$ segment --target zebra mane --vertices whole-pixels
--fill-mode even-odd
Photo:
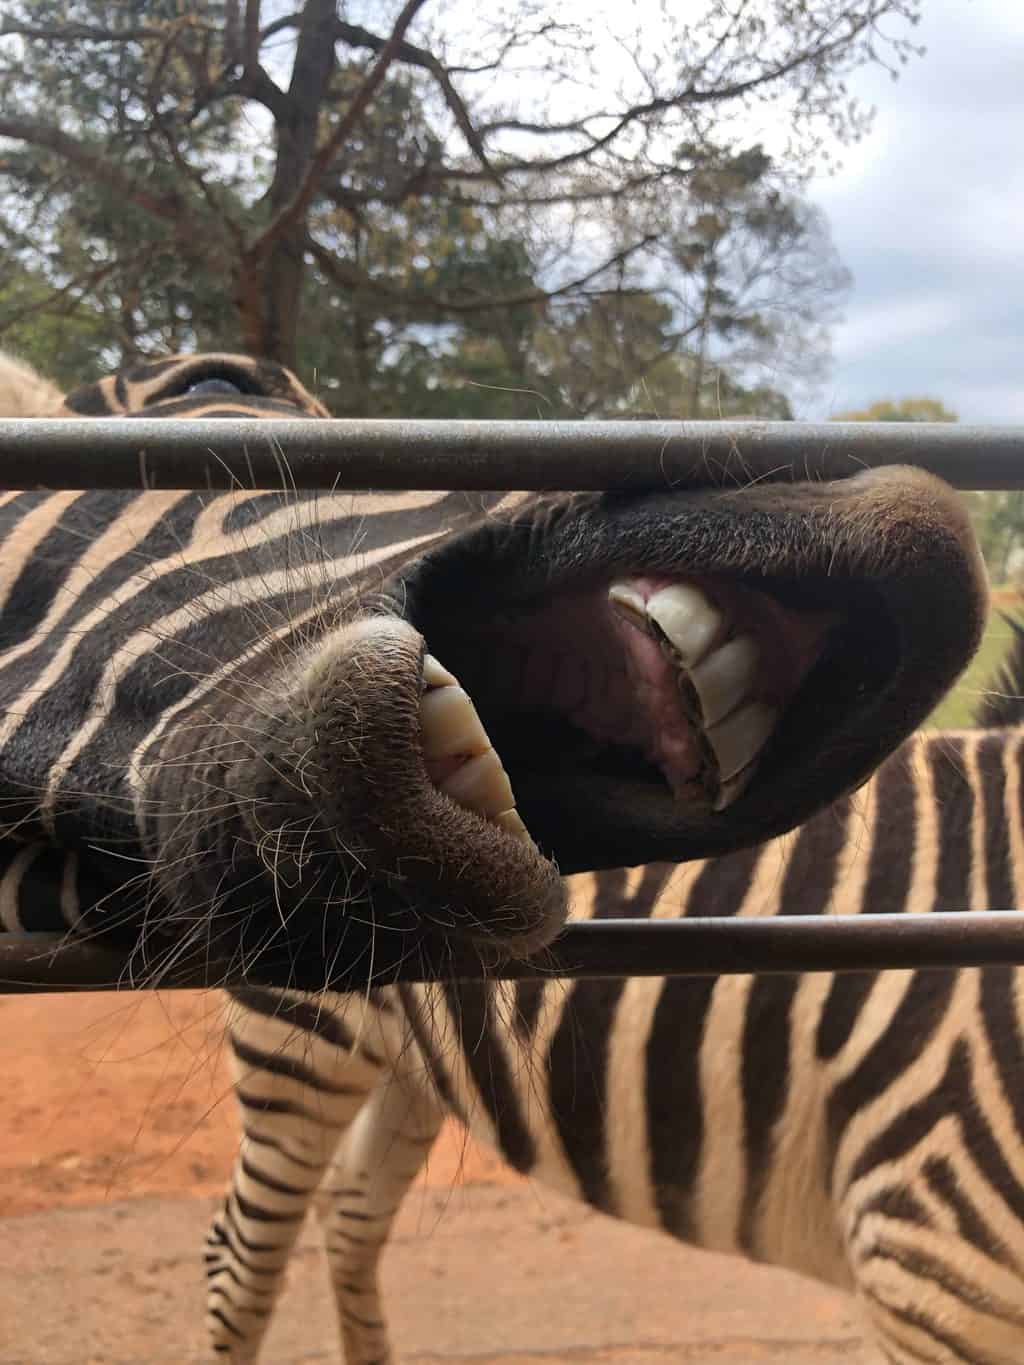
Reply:
[[[1024,623],[1004,613],[998,613],[1013,631],[1011,646],[994,676],[989,680],[978,707],[974,722],[979,728],[1003,728],[1024,725]]]

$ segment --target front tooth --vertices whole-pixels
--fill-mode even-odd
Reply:
[[[668,639],[686,667],[691,668],[701,660],[711,647],[722,628],[723,618],[703,594],[689,584],[675,584],[659,591],[647,601],[646,610],[648,617],[655,622]]]
[[[739,706],[751,691],[756,675],[759,660],[757,647],[750,636],[737,636],[717,649],[691,670],[689,676],[700,700],[703,723],[706,727],[715,725]]]
[[[444,686],[457,685],[457,679],[432,655],[426,654],[423,661],[422,678],[427,687],[435,688]]]
[[[489,819],[509,810],[515,805],[511,784],[495,750],[491,748],[467,761],[440,783],[440,789],[460,805]]]
[[[741,708],[721,722],[705,731],[718,763],[720,781],[725,784],[734,777],[756,757],[772,733],[778,720],[778,710],[763,703],[755,702]]]
[[[614,583],[608,589],[608,599],[613,609],[632,624],[645,628],[647,623],[647,615],[644,599],[641,593],[627,583]]]
[[[472,755],[482,754],[491,747],[487,735],[469,696],[460,686],[447,685],[430,689],[421,697],[420,708],[423,755],[429,760],[465,754]]]

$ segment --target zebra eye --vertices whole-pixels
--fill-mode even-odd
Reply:
[[[202,380],[191,385],[185,390],[187,396],[215,394],[226,394],[236,396],[242,395],[242,391],[236,384],[224,379],[216,378]]]

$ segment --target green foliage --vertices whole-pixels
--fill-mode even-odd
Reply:
[[[954,689],[947,695],[932,714],[927,723],[927,728],[968,728],[974,723],[984,691],[997,678],[1003,661],[1014,641],[1013,631],[1000,613],[994,611],[990,617],[979,649]],[[1002,607],[1014,615],[1019,608],[1019,603]]]
[[[52,289],[27,272],[7,271],[0,289],[0,316],[10,319],[2,335],[3,347],[26,361],[65,390],[97,378],[111,366],[109,331],[103,316],[79,301],[71,300],[61,311],[54,307]]]
[[[1024,492],[1017,490],[993,491],[974,491],[967,495],[976,534],[993,582],[1002,585],[1012,580],[1021,582],[1021,549],[1024,545]]]
[[[940,400],[929,397],[909,397],[897,400],[878,400],[863,409],[835,414],[832,420],[843,421],[928,422],[957,422],[958,415],[946,407]]]

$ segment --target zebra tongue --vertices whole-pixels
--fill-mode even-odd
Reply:
[[[427,654],[423,667],[424,690],[420,710],[422,748],[428,772],[435,785],[459,805],[476,813],[518,839],[531,842],[527,829],[515,809],[515,800],[509,779],[469,696],[451,673],[432,656]]]

